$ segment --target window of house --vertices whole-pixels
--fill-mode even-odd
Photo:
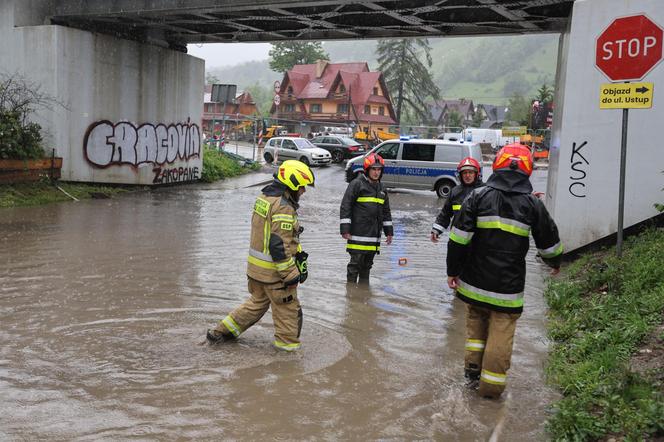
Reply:
[[[284,111],[287,112],[293,112],[295,111],[295,107],[294,104],[288,104],[284,105]]]
[[[345,93],[346,91],[346,89],[344,85],[342,83],[339,88],[339,92],[341,93]]]
[[[364,113],[366,114],[370,114],[371,110],[370,106],[369,105],[365,105],[364,108]]]
[[[288,95],[293,94],[293,90],[292,86],[288,86],[287,89],[287,93],[290,94]]]
[[[344,114],[348,112],[349,108],[347,103],[342,103],[344,104],[338,104],[337,107],[337,113],[344,113]]]
[[[322,105],[318,103],[316,104],[310,104],[310,112],[313,113],[321,113],[322,111]]]
[[[374,87],[373,90],[373,95],[378,95],[378,87]]]
[[[385,110],[383,106],[380,106],[378,110],[379,115],[383,116],[384,114],[385,116]]]
[[[404,143],[403,147],[402,158],[403,160],[424,161],[433,161],[435,154],[435,145],[427,144],[416,144]]]

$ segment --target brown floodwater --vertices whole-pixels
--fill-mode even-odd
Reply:
[[[464,304],[454,299],[445,282],[445,255],[447,235],[435,246],[428,239],[430,227],[442,203],[432,192],[401,191],[390,194],[396,239],[376,257],[370,287],[346,286],[344,273],[348,257],[338,231],[339,205],[345,186],[340,166],[317,170],[317,186],[303,195],[300,213],[303,247],[310,255],[310,277],[298,290],[304,313],[301,351],[291,355],[272,349],[272,321],[269,313],[236,342],[215,346],[202,345],[205,331],[247,297],[245,272],[251,209],[261,186],[252,185],[270,176],[257,174],[211,185],[190,185],[122,195],[111,199],[64,203],[31,208],[0,209],[0,440],[194,439],[355,440],[415,439],[457,441],[488,440],[501,416],[505,416],[501,440],[542,440],[549,405],[558,395],[544,384],[543,367],[548,346],[544,331],[546,306],[542,296],[546,267],[529,254],[525,311],[518,324],[506,399],[485,401],[463,387]],[[533,182],[540,191],[545,184],[545,172],[537,171]]]

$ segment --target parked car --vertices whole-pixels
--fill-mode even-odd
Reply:
[[[482,156],[480,146],[475,143],[436,139],[399,139],[385,141],[374,148],[369,152],[375,152],[383,157],[385,165],[381,181],[388,187],[413,189],[434,190],[440,198],[448,197],[452,188],[459,183],[456,168],[461,159],[470,156],[482,164]],[[346,166],[346,180],[349,182],[362,172],[364,156],[349,160]]]
[[[268,164],[274,161],[282,161],[290,159],[298,160],[308,165],[316,165],[321,166],[330,164],[332,160],[331,154],[326,150],[315,146],[308,140],[304,138],[294,137],[274,137],[269,140],[265,147],[263,157]]]
[[[353,158],[357,156],[364,155],[365,151],[364,145],[351,138],[337,135],[329,135],[325,136],[319,136],[312,139],[311,142],[318,147],[325,149],[331,153],[333,162],[337,163],[341,162],[345,159]]]

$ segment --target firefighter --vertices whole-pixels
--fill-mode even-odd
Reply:
[[[207,330],[207,340],[211,343],[234,339],[258,321],[259,321],[271,305],[275,331],[273,344],[277,349],[291,351],[299,349],[301,344],[299,339],[302,325],[302,312],[297,294],[297,285],[305,281],[308,275],[307,264],[308,254],[302,251],[299,240],[299,236],[303,229],[299,225],[297,214],[300,198],[308,186],[314,186],[315,177],[310,168],[300,161],[288,160],[280,165],[272,183],[264,188],[254,204],[252,216],[250,244],[247,268],[249,299],[219,322],[215,329]]]
[[[467,305],[465,357],[465,375],[471,388],[477,387],[481,397],[498,398],[504,392],[511,356],[516,323],[523,309],[526,268],[525,259],[529,246],[529,235],[532,233],[539,254],[545,263],[552,268],[551,275],[558,274],[563,248],[556,225],[540,199],[533,194],[529,178],[532,172],[533,162],[529,148],[519,144],[512,144],[500,149],[493,163],[493,173],[484,186],[471,192],[455,217],[448,244],[447,263],[448,284]]]
[[[458,212],[464,199],[473,189],[484,185],[481,179],[481,167],[478,161],[471,157],[466,157],[460,161],[457,167],[457,174],[461,183],[452,189],[446,201],[432,226],[431,234],[430,238],[432,242],[437,243],[439,237],[446,228],[450,225],[450,221],[453,220],[454,214]]]
[[[384,166],[384,160],[379,154],[371,153],[365,157],[363,164],[364,174],[361,174],[348,185],[340,206],[340,234],[347,242],[346,249],[350,255],[350,261],[347,266],[347,281],[353,283],[357,282],[368,283],[371,269],[375,255],[380,252],[381,229],[386,236],[386,245],[391,244],[393,236],[393,226],[387,192],[380,181]]]

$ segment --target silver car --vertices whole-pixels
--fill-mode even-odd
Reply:
[[[413,189],[434,190],[440,198],[448,197],[452,188],[459,183],[456,168],[461,159],[468,157],[472,157],[482,164],[482,157],[481,150],[478,144],[459,141],[432,139],[409,139],[405,138],[385,141],[370,151],[383,156],[385,165],[381,181],[388,187]],[[364,157],[358,157],[348,161],[346,168],[346,180],[349,182],[362,171]]]
[[[273,137],[267,143],[265,147],[263,156],[266,162],[269,164],[275,161],[279,162],[292,159],[300,161],[308,165],[326,166],[330,164],[332,160],[331,154],[326,150],[315,146],[308,140],[304,138],[288,137]]]

